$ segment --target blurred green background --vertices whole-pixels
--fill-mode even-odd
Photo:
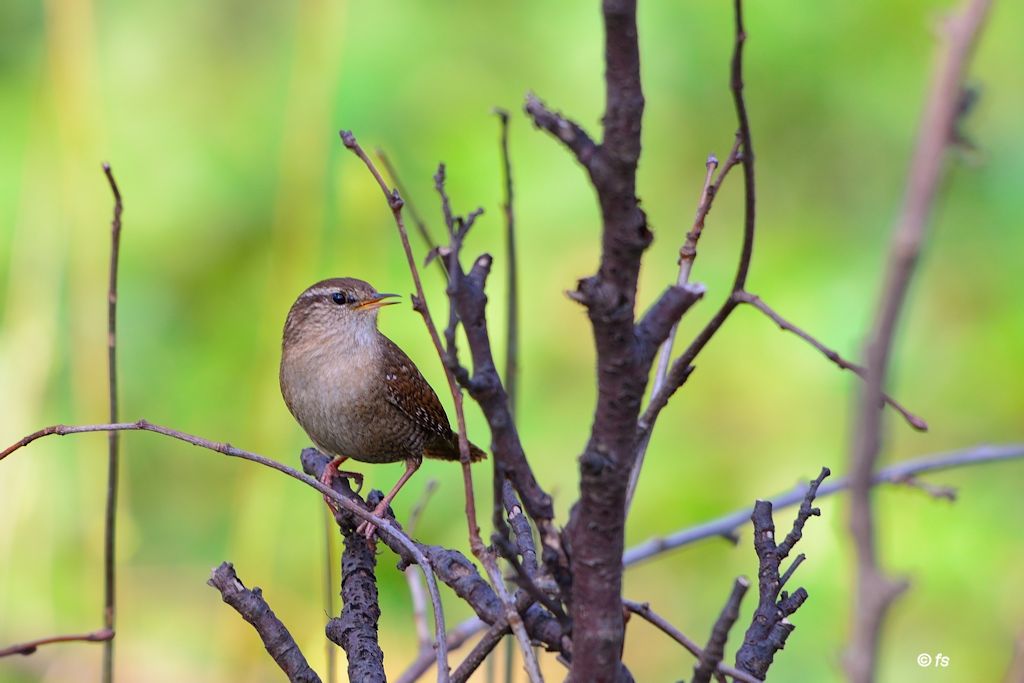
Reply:
[[[351,127],[365,146],[388,150],[419,209],[440,233],[431,174],[445,160],[457,211],[486,207],[466,250],[496,254],[490,309],[497,353],[503,354],[505,259],[495,104],[510,110],[522,268],[521,434],[540,480],[554,493],[561,521],[576,493],[575,459],[587,437],[594,397],[593,352],[584,311],[561,293],[596,267],[598,220],[593,192],[569,155],[519,113],[525,91],[531,89],[597,133],[603,98],[598,2],[323,2],[7,0],[0,7],[0,437],[5,445],[46,424],[106,421],[105,302],[111,200],[99,163],[110,160],[125,197],[119,317],[122,418],[141,417],[296,463],[306,440],[281,401],[276,381],[280,328],[293,297],[317,278],[342,274],[366,278],[385,291],[413,290],[388,210],[364,168],[340,146],[336,130]],[[886,243],[901,195],[944,2],[810,3],[784,0],[748,6],[747,92],[758,162],[759,229],[749,288],[848,357],[856,358],[875,303]],[[121,681],[276,681],[282,678],[252,631],[205,583],[211,567],[230,559],[247,585],[260,585],[317,669],[324,672],[321,568],[325,549],[321,497],[278,474],[149,434],[125,434],[119,538],[117,670]],[[932,425],[922,436],[888,412],[885,462],[980,443],[1022,439],[1024,319],[1018,284],[1024,250],[1024,137],[1019,129],[1024,102],[1024,7],[998,2],[971,72],[983,96],[965,127],[980,151],[954,156],[895,352],[891,391]],[[788,488],[826,464],[844,473],[857,382],[752,310],[740,309],[700,357],[697,372],[660,418],[628,528],[627,545],[702,521]],[[929,478],[961,489],[956,505],[931,500],[918,491],[890,488],[877,495],[883,564],[914,583],[893,610],[884,634],[881,680],[992,681],[1005,671],[1024,616],[1019,590],[1024,564],[1024,463],[1010,463]],[[0,643],[99,627],[106,438],[84,435],[38,442],[0,465]],[[727,83],[732,17],[728,2],[643,2],[639,19],[647,105],[639,190],[657,238],[645,258],[639,297],[644,307],[675,277],[677,249],[692,217],[708,151],[727,154],[735,125]],[[807,526],[797,583],[811,593],[772,677],[788,681],[838,681],[851,601],[851,559],[842,498],[833,498]],[[735,576],[757,572],[746,532],[739,547],[713,539],[629,570],[624,593],[655,607],[692,637],[704,640]],[[738,258],[742,185],[737,174],[720,193],[693,274],[710,292],[681,328],[680,341],[691,337],[725,294]],[[418,527],[421,540],[466,548],[459,468],[429,461],[396,504],[401,519],[432,476],[441,486]],[[0,661],[0,681],[98,681],[100,646],[71,643]],[[379,561],[386,665],[395,676],[416,653],[407,588],[386,551]],[[640,681],[688,679],[693,660],[665,637],[634,619],[628,630],[625,659]],[[443,378],[420,319],[405,305],[384,311],[380,322],[440,390]],[[946,654],[950,667],[922,673],[914,661],[918,652]],[[433,269],[424,273],[435,315],[443,315],[441,278]],[[401,467],[364,468],[371,486],[390,486]],[[487,444],[486,424],[474,406],[468,412],[472,439]],[[482,508],[489,506],[489,465],[475,468]],[[449,600],[449,625],[469,614],[458,600]],[[563,669],[548,656],[544,667],[555,681]]]

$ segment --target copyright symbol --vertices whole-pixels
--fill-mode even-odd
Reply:
[[[927,667],[931,665],[932,659],[931,655],[926,653],[921,653],[916,657],[917,664],[921,667]]]

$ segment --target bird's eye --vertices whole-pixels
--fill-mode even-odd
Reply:
[[[332,299],[336,304],[341,305],[345,304],[349,302],[349,300],[345,293],[340,291],[332,293]]]

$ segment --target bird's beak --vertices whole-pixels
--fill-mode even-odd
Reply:
[[[355,310],[371,310],[385,306],[400,303],[397,301],[388,299],[396,297],[400,297],[400,295],[391,293],[376,293],[373,297],[362,302],[355,306]]]

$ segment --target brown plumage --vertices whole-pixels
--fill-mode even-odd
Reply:
[[[425,457],[459,461],[460,457],[458,439],[437,396],[410,358],[376,327],[378,308],[391,303],[392,294],[381,294],[365,281],[352,278],[335,278],[316,283],[304,291],[290,309],[284,328],[280,380],[282,394],[290,411],[320,451],[335,456],[330,472],[347,458],[369,463],[406,462],[406,472],[377,509],[380,514]],[[486,457],[482,450],[470,443],[470,457],[473,462]],[[372,528],[363,530],[371,536]]]

